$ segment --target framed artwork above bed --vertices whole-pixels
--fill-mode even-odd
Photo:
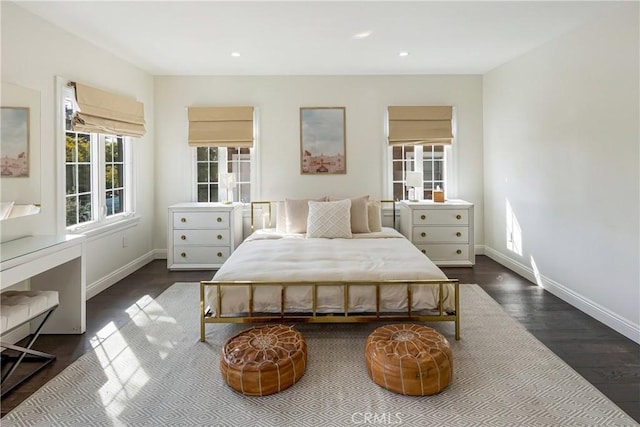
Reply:
[[[300,112],[300,136],[301,158],[301,174],[325,175],[330,174],[346,174],[346,130],[345,107],[301,107]]]

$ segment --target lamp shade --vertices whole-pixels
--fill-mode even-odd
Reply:
[[[423,185],[423,172],[409,171],[407,173],[406,171],[406,176],[405,185],[408,187],[422,187]]]
[[[221,173],[219,177],[219,185],[223,188],[229,189],[230,188],[234,187],[236,183],[234,174],[230,173]]]

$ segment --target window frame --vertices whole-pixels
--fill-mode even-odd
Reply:
[[[409,200],[408,190],[406,186],[406,172],[410,171],[423,172],[423,185],[420,187],[416,187],[417,194],[421,195],[417,200],[432,200],[425,197],[425,192],[433,189],[426,189],[424,184],[442,182],[442,186],[445,192],[445,197],[449,197],[452,193],[451,186],[451,163],[452,149],[451,145],[440,145],[443,149],[443,158],[441,162],[443,163],[442,180],[432,180],[432,177],[424,176],[424,162],[429,160],[433,162],[440,161],[425,157],[425,149],[431,150],[433,146],[411,145],[408,144],[400,146],[389,146],[387,151],[388,161],[387,159],[389,176],[388,183],[388,193],[390,198],[397,201],[402,200]],[[402,164],[402,180],[396,180],[394,174],[394,165],[398,163]],[[395,196],[394,186],[400,183],[403,187],[403,197],[398,200]],[[394,159],[393,149],[400,147],[403,149],[403,159]],[[408,155],[404,152],[406,147],[413,147],[412,155]]]
[[[66,127],[66,114],[65,101],[69,96],[73,96],[73,91],[68,85],[70,80],[60,77],[56,77],[56,141],[57,151],[56,160],[58,181],[56,196],[56,221],[58,233],[62,234],[73,233],[80,233],[88,235],[94,235],[135,225],[141,219],[136,216],[135,203],[136,186],[134,168],[135,160],[134,139],[126,136],[117,136],[94,133],[78,132],[76,134],[90,135],[91,159],[91,192],[92,216],[91,220],[81,223],[67,226],[66,207],[67,194],[66,189],[66,136],[68,131]],[[105,140],[109,137],[122,138],[123,144],[124,169],[123,174],[125,195],[122,201],[124,205],[123,212],[107,215],[106,199],[108,190],[106,186],[106,149]]]
[[[218,150],[217,155],[218,173],[217,180],[220,173],[228,173],[230,162],[249,163],[250,167],[249,173],[250,177],[249,181],[237,181],[233,189],[229,192],[231,200],[235,203],[240,202],[247,206],[254,199],[255,177],[256,174],[255,169],[256,160],[255,147],[249,149],[249,160],[229,160],[229,149],[232,148],[241,150],[241,148],[233,147],[210,147]],[[193,167],[192,180],[192,200],[199,203],[198,190],[198,185],[202,183],[198,179],[198,164],[205,162],[198,160],[197,148],[207,148],[205,147],[192,147],[192,163]],[[206,182],[209,186],[218,185],[218,200],[208,202],[222,202],[227,200],[227,190],[219,187],[219,180]],[[238,190],[240,184],[249,184],[250,188],[248,198],[243,195],[239,197]],[[210,164],[215,162],[211,161],[205,161]]]
[[[457,133],[457,108],[453,106],[452,115],[452,135],[451,144],[441,144],[444,148],[443,170],[444,194],[445,200],[449,198],[456,198],[458,194],[458,189],[457,172],[458,166]],[[386,177],[385,181],[387,198],[390,200],[395,200],[394,193],[394,183],[402,183],[403,187],[403,200],[408,200],[408,191],[405,184],[406,180],[406,172],[408,169],[403,168],[403,177],[401,181],[394,180],[394,169],[393,146],[388,145],[389,126],[388,109],[385,113],[385,134],[387,137],[384,144],[387,148],[385,162]],[[416,154],[413,160],[413,171],[423,172],[423,146],[419,145],[414,145]],[[431,200],[429,199],[424,199],[424,185],[419,188],[422,198],[419,200]],[[423,176],[423,185],[426,180]],[[419,150],[420,156],[416,155]],[[409,145],[403,145],[404,148]]]

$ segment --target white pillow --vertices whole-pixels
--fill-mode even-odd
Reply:
[[[368,213],[368,220],[369,228],[371,232],[378,232],[382,231],[381,210],[381,201],[369,201],[367,205]]]
[[[307,238],[351,238],[351,221],[350,217],[351,201],[348,199],[332,202],[318,202],[308,201],[309,211],[307,225]]]
[[[286,216],[285,201],[279,201],[275,203],[276,209],[276,232],[281,233],[286,233]]]
[[[286,225],[286,233],[304,233],[307,231],[308,203],[310,200],[322,202],[326,201],[326,197],[318,199],[285,199]]]

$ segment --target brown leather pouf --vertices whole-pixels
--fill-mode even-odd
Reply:
[[[235,390],[245,395],[260,396],[272,394],[288,388],[300,379],[305,372],[307,357],[307,350],[306,343],[302,334],[292,327],[276,324],[250,328],[239,333],[228,340],[223,347],[220,368],[224,381]]]
[[[453,356],[447,339],[432,328],[413,324],[399,324],[380,327],[373,331],[366,340],[365,355],[368,373],[374,382],[382,387],[394,392],[406,395],[432,395],[444,390],[451,381],[453,372]]]

